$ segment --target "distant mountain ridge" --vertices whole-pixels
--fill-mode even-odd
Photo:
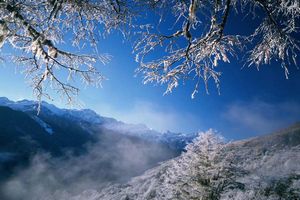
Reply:
[[[74,120],[87,121],[85,122],[96,123],[114,122],[118,121],[114,119],[113,118],[103,117],[100,116],[95,112],[89,109],[84,109],[80,110],[74,109],[63,109],[58,108],[52,104],[50,104],[42,100],[41,105],[41,114],[45,113],[51,115],[64,116],[73,117]],[[35,113],[37,115],[38,102],[34,101],[26,100],[22,100],[14,102],[5,97],[0,97],[0,105],[9,107],[15,110],[17,110],[25,112],[29,112],[33,114]]]
[[[89,109],[84,109],[80,110],[74,109],[60,109],[53,105],[43,101],[41,104],[41,110],[39,116],[37,113],[38,102],[26,100],[22,100],[14,102],[5,97],[0,97],[0,106],[4,106],[9,107],[14,110],[22,111],[28,114],[45,128],[45,130],[51,134],[54,132],[49,125],[43,121],[43,118],[48,118],[51,116],[55,116],[62,117],[80,124],[84,128],[86,128],[91,134],[91,130],[95,130],[98,125],[106,129],[116,131],[123,134],[140,137],[151,141],[164,142],[166,143],[171,142],[169,145],[180,150],[183,150],[186,144],[192,141],[197,135],[197,133],[191,133],[187,134],[183,133],[176,133],[168,131],[163,133],[153,130],[142,124],[127,124],[123,122],[117,120],[113,118],[105,117],[101,116],[94,111]]]

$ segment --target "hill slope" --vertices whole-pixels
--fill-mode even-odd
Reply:
[[[87,190],[74,197],[69,197],[69,199],[83,200],[114,200],[118,199],[123,200],[172,200],[184,200],[188,199],[215,200],[220,199],[227,200],[248,200],[252,199],[267,200],[296,200],[300,198],[300,124],[294,126],[273,134],[242,141],[224,144],[220,138],[209,131],[201,135],[195,140],[193,144],[188,145],[187,152],[176,158],[163,163],[159,166],[148,171],[141,176],[134,178],[126,184],[117,184],[109,186],[102,190]]]

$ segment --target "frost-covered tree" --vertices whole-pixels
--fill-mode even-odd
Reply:
[[[269,64],[273,61],[281,63],[287,78],[289,73],[288,69],[289,65],[297,65],[296,57],[299,52],[299,24],[300,4],[298,0],[214,0],[210,1],[190,0],[97,0],[0,0],[0,48],[6,45],[21,51],[15,53],[13,60],[20,66],[24,66],[23,70],[31,81],[35,93],[39,99],[46,95],[47,87],[51,87],[71,101],[73,96],[78,93],[78,86],[69,81],[78,76],[87,84],[94,84],[99,85],[104,78],[97,68],[98,62],[107,63],[110,57],[97,51],[99,38],[115,30],[121,31],[126,36],[131,35],[135,41],[134,49],[136,60],[139,64],[137,71],[144,76],[144,83],[153,82],[161,84],[168,84],[166,92],[170,92],[179,85],[180,81],[191,79],[195,81],[195,86],[192,97],[198,92],[201,83],[207,88],[209,79],[213,79],[218,88],[221,72],[216,68],[222,63],[228,63],[232,58],[241,53],[245,54],[244,60],[247,65],[254,65],[258,67],[264,64]],[[226,30],[230,16],[235,13],[241,18],[247,16],[253,17],[257,26],[247,35],[239,35],[233,32],[229,34]],[[83,55],[63,46],[66,43],[71,44],[80,50],[87,45],[93,47],[95,54]],[[153,19],[151,15],[158,16],[156,21],[151,19],[149,24],[145,24],[149,15]],[[161,52],[161,56],[157,57],[157,53],[153,56],[152,52]]]
[[[226,199],[243,200],[254,199],[265,200],[272,199],[276,200],[285,199],[300,199],[300,168],[298,163],[293,161],[299,160],[300,145],[291,146],[277,145],[267,147],[267,145],[259,147],[259,145],[256,146],[256,153],[251,147],[243,146],[238,146],[244,143],[242,142],[237,142],[232,149],[235,153],[236,160],[235,163],[247,172],[243,176],[239,176],[236,180],[244,184],[245,187],[241,190],[236,188],[226,191],[222,194],[221,199],[228,200]]]
[[[204,200],[215,200],[220,199],[222,193],[223,193],[234,188],[241,189],[245,186],[235,179],[243,174],[245,172],[233,162],[235,156],[226,150],[228,143],[225,143],[223,138],[210,130],[208,132],[202,133],[190,144],[186,148],[187,152],[182,155],[181,162],[185,164],[186,168],[181,171],[189,180],[185,180],[184,186],[180,187],[182,191],[186,190],[194,192],[182,192],[183,195],[186,194],[185,198],[190,199],[191,197],[200,198]]]

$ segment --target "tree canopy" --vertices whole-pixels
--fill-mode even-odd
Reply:
[[[47,92],[49,88],[54,90],[71,102],[78,93],[80,89],[69,81],[80,78],[84,83],[99,86],[105,78],[98,69],[99,64],[109,62],[110,56],[98,50],[99,41],[112,32],[119,31],[127,38],[133,38],[133,51],[139,64],[136,72],[144,76],[144,83],[155,83],[167,85],[166,93],[170,92],[179,85],[180,81],[191,79],[196,81],[192,99],[198,91],[199,84],[204,84],[207,90],[208,82],[211,78],[219,89],[219,78],[221,74],[217,67],[222,63],[227,63],[234,58],[238,58],[239,52],[243,52],[243,62],[247,65],[253,65],[257,67],[274,61],[280,63],[287,78],[289,73],[289,66],[293,65],[297,66],[296,59],[299,49],[299,28],[300,4],[298,0],[216,0],[210,1],[190,0],[46,0],[0,0],[0,49],[7,45],[10,48],[16,49],[20,52],[12,55],[12,59],[18,66],[22,66],[24,72],[30,81],[35,95],[40,100],[44,97],[50,97]],[[256,27],[248,35],[240,35],[236,33],[230,33],[226,31],[230,15],[235,13],[242,17],[246,16],[253,17],[257,23]],[[87,55],[68,51],[65,42],[81,50],[86,46],[92,47],[93,52]],[[155,15],[157,20],[146,23],[148,15]],[[152,53],[162,51],[161,56],[153,58]]]

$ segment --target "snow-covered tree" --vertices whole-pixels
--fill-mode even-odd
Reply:
[[[136,71],[144,76],[144,83],[153,82],[167,85],[167,92],[171,92],[183,80],[191,79],[195,81],[195,87],[191,97],[195,97],[203,80],[207,90],[208,81],[212,78],[218,88],[221,72],[216,68],[222,63],[228,63],[232,58],[241,53],[246,54],[245,64],[259,66],[269,64],[273,61],[281,63],[287,78],[289,73],[288,69],[289,65],[297,65],[296,57],[299,52],[299,24],[300,4],[298,0],[214,0],[210,1],[190,0],[98,0],[0,0],[0,48],[6,45],[22,51],[15,53],[14,61],[25,68],[23,70],[31,81],[35,93],[39,99],[47,95],[47,85],[57,91],[71,101],[73,96],[78,93],[78,86],[69,81],[78,76],[87,84],[99,85],[104,78],[97,68],[98,61],[105,63],[109,61],[110,56],[98,53],[97,48],[100,36],[105,36],[114,30],[120,31],[126,36],[131,35],[135,41],[134,50],[139,67]],[[226,30],[229,21],[235,12],[241,18],[247,16],[253,17],[257,26],[247,36],[232,32],[229,34]],[[64,47],[65,42],[81,49],[84,45],[92,46],[95,55],[83,55]],[[159,16],[157,20],[150,20],[150,24],[143,24],[148,20],[146,14]],[[161,52],[161,56],[153,56],[152,52]],[[64,73],[57,73],[60,71],[67,71]]]
[[[237,144],[233,149],[236,159],[235,163],[246,172],[243,176],[236,176],[236,180],[246,186],[242,189],[235,188],[225,191],[221,194],[221,199],[227,200],[248,200],[253,199],[262,200],[275,199],[273,200],[288,199],[300,199],[300,189],[299,185],[300,181],[300,170],[298,163],[293,161],[299,160],[300,145],[289,147],[285,146],[281,147],[276,145],[265,150],[258,146],[256,146],[255,152],[252,147],[248,149],[244,146],[239,146],[240,144],[236,143]]]
[[[182,194],[188,195],[184,198],[189,199],[192,197],[205,200],[215,200],[220,199],[222,193],[235,188],[239,190],[243,189],[244,185],[235,179],[243,174],[245,172],[233,162],[234,158],[234,155],[227,151],[227,147],[228,143],[225,143],[223,138],[215,133],[211,129],[206,132],[201,134],[190,144],[186,148],[187,152],[182,155],[181,162],[187,167],[181,171],[189,180],[185,180],[183,185],[189,185],[186,187],[180,187],[183,191],[187,189],[190,192],[182,192]]]

